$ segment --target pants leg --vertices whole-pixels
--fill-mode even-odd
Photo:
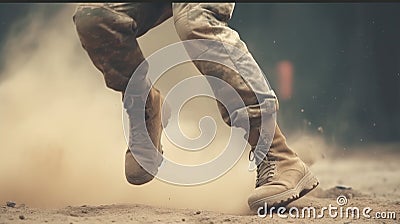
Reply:
[[[83,47],[87,52],[94,65],[103,73],[107,87],[122,92],[125,90],[133,71],[145,60],[137,41],[136,38],[142,35],[152,28],[158,25],[167,19],[172,16],[171,3],[86,3],[78,6],[73,18],[79,38]]]
[[[240,38],[237,32],[230,28],[227,24],[232,15],[234,7],[234,3],[173,3],[173,15],[176,29],[180,38],[184,40],[202,39],[219,41],[233,46],[242,53],[232,57],[229,50],[222,43],[220,49],[215,51],[219,60],[229,63],[234,65],[236,71],[218,63],[206,61],[194,61],[194,63],[202,74],[219,78],[231,85],[239,94],[247,108],[235,108],[235,102],[228,102],[228,106],[233,107],[229,110],[217,101],[218,107],[225,122],[230,125],[235,122],[230,120],[228,111],[235,110],[239,112],[247,112],[250,122],[250,132],[247,137],[249,142],[252,146],[257,145],[260,134],[260,124],[262,114],[268,112],[260,108],[264,100],[273,100],[274,104],[272,110],[277,110],[277,102],[275,94],[269,86],[265,79],[264,75],[248,50],[245,44]],[[223,90],[216,88],[211,85],[216,96],[220,95],[224,95]],[[201,53],[209,50],[210,46],[198,46],[197,43],[195,47],[200,48]],[[197,56],[191,55],[193,50],[192,46],[185,46],[190,56]]]

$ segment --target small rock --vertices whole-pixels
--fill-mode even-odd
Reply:
[[[85,210],[80,211],[85,214],[87,214],[89,212]]]
[[[201,211],[197,211],[196,210],[195,215],[197,215],[201,214]]]
[[[180,219],[184,222],[186,221],[185,218]]]
[[[335,187],[336,189],[343,190],[351,190],[352,188],[353,187],[343,185],[339,185]]]
[[[11,201],[7,201],[6,204],[7,208],[8,207],[14,208],[16,205],[16,203]]]
[[[24,220],[25,218],[25,216],[23,215],[19,215],[19,219]]]
[[[227,218],[222,221],[226,222],[231,222],[231,219]]]

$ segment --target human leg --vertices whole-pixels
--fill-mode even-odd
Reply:
[[[247,118],[250,120],[250,129],[247,134],[247,139],[253,150],[257,147],[268,146],[265,136],[272,131],[276,133],[273,136],[271,146],[266,157],[260,158],[256,156],[259,160],[257,168],[258,175],[256,189],[249,198],[249,205],[253,210],[260,204],[266,202],[270,205],[287,203],[312,189],[318,184],[318,180],[311,174],[306,166],[291,149],[287,146],[286,141],[278,126],[272,126],[272,130],[270,125],[264,126],[261,118],[271,116],[271,111],[276,111],[278,106],[275,94],[267,83],[261,70],[236,31],[230,28],[227,23],[231,17],[234,7],[234,3],[173,3],[173,13],[176,30],[182,40],[193,40],[198,39],[213,40],[234,46],[239,51],[232,51],[223,44],[210,46],[200,43],[186,45],[189,55],[193,58],[209,53],[213,57],[227,64],[233,65],[235,70],[221,64],[208,61],[194,61],[195,65],[203,75],[212,76],[222,79],[236,90],[244,103],[245,108],[238,108],[238,102],[227,100],[225,106],[217,101],[218,107],[225,122],[232,126],[241,121],[232,121],[229,113],[233,111],[247,113]],[[210,83],[216,96],[221,96],[225,94],[223,88],[217,89]],[[275,159],[275,165],[271,165],[269,161]],[[241,53],[232,56],[231,52]],[[215,51],[216,47],[220,51]],[[238,116],[244,118],[246,116]]]
[[[146,62],[137,42],[136,38],[142,35],[152,28],[163,22],[172,15],[170,3],[86,3],[78,6],[73,18],[79,38],[83,47],[87,52],[95,67],[101,71],[104,77],[107,87],[120,92],[124,94],[130,79],[133,73],[140,64]],[[134,150],[144,155],[154,168],[152,172],[156,172],[162,158],[158,156],[157,150],[162,152],[160,141],[162,128],[161,125],[161,106],[162,98],[158,90],[154,88],[150,89],[149,96],[144,100],[142,96],[151,85],[146,77],[147,73],[147,66],[135,81],[135,89],[125,94],[125,108],[128,112],[130,124],[129,149],[127,150],[125,158],[125,172],[128,182],[135,184],[143,184],[153,179],[153,175],[145,171],[142,167],[135,159],[130,150]],[[145,126],[140,123],[135,116],[130,115],[137,109],[135,108],[145,104],[146,121]],[[151,142],[146,138],[139,137],[148,131]]]

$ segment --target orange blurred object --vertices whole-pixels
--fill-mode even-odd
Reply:
[[[294,68],[293,67],[292,62],[284,60],[286,61],[281,61],[277,63],[277,67],[276,69],[278,77],[278,93],[280,100],[289,100],[292,96]]]

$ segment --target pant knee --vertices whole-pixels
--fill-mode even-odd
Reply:
[[[80,41],[83,47],[87,52],[94,65],[103,73],[105,81],[107,87],[117,91],[124,91],[135,68],[144,60],[141,52],[137,45],[136,38],[136,22],[130,17],[103,6],[99,2],[94,5],[82,5],[77,8],[73,18]]]

